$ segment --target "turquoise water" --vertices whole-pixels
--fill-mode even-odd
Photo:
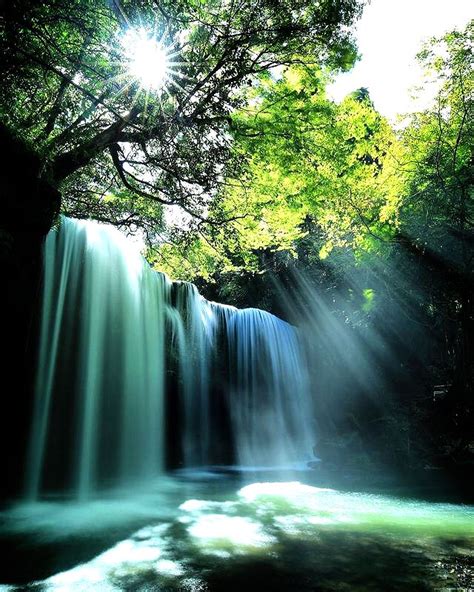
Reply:
[[[195,591],[272,590],[276,591],[391,590],[469,590],[472,584],[474,545],[474,507],[336,490],[318,487],[298,481],[241,483],[234,478],[223,478],[211,473],[201,473],[191,477],[162,479],[156,486],[132,494],[124,490],[111,492],[100,499],[81,503],[50,499],[41,503],[17,505],[1,513],[4,546],[9,548],[9,564],[2,567],[3,590],[25,590],[19,584],[31,583],[26,589],[52,591]]]

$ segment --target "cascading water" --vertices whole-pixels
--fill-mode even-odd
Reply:
[[[28,497],[37,498],[44,490],[70,490],[77,498],[84,498],[99,487],[155,477],[164,469],[166,457],[165,422],[167,396],[179,398],[171,403],[178,409],[173,429],[179,433],[181,464],[190,467],[225,461],[251,465],[282,465],[303,459],[312,448],[311,407],[304,358],[295,328],[268,313],[254,309],[240,310],[206,301],[191,284],[170,281],[162,274],[153,271],[137,251],[116,229],[101,224],[63,218],[59,228],[50,232],[46,242],[42,318],[35,402],[27,476]],[[176,388],[166,388],[171,379]]]
[[[227,335],[231,362],[230,408],[233,426],[237,435],[235,439],[238,462],[243,465],[283,466],[290,460],[303,459],[310,449],[312,440],[310,427],[311,407],[308,395],[309,387],[302,350],[295,330],[291,325],[264,311],[250,308],[236,311],[229,319]]]
[[[211,370],[216,344],[216,335],[218,327],[218,321],[211,303],[205,300],[198,292],[195,286],[186,282],[176,282],[177,296],[175,304],[178,315],[178,323],[181,323],[180,340],[179,369],[182,380],[183,410],[183,461],[186,466],[197,466],[206,464],[209,458],[211,435],[211,428],[209,416],[210,400]]]
[[[164,340],[164,307],[171,284],[162,274],[152,274],[138,253],[131,249],[124,237],[110,228],[94,223],[62,219],[60,230],[50,232],[46,244],[43,307],[36,395],[28,473],[28,494],[37,498],[43,479],[47,479],[51,485],[72,488],[80,498],[86,496],[102,481],[123,481],[128,478],[145,476],[161,471],[163,459]],[[51,482],[58,474],[63,476],[63,484]]]

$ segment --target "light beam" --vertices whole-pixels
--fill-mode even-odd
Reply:
[[[152,91],[159,92],[165,88],[168,82],[170,82],[173,74],[170,49],[166,47],[162,40],[158,39],[144,27],[138,28],[130,28],[124,33],[121,39],[121,45],[128,75],[137,80],[142,88],[147,91]]]

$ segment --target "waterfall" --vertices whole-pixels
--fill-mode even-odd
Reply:
[[[280,465],[304,459],[313,444],[310,396],[305,360],[295,328],[272,315],[255,309],[240,310],[205,300],[191,283],[170,281],[165,275],[151,269],[135,248],[118,230],[100,223],[62,218],[58,229],[53,229],[45,240],[44,279],[36,388],[26,482],[28,497],[35,499],[45,492],[61,490],[83,499],[102,487],[154,478],[165,469],[169,441],[177,442],[179,464],[187,467],[236,462],[245,465]],[[175,409],[173,421],[169,422],[170,409]]]
[[[230,403],[232,423],[235,428],[238,463],[245,465],[255,464],[260,466],[285,465],[290,460],[302,459],[311,446],[311,433],[309,421],[311,414],[308,377],[305,371],[304,356],[294,327],[265,311],[250,308],[236,311],[229,320],[228,337],[231,365]]]
[[[182,379],[183,409],[183,448],[184,464],[188,466],[197,466],[206,464],[209,454],[211,440],[209,410],[210,403],[209,399],[210,389],[211,367],[216,345],[216,334],[218,326],[218,320],[212,305],[199,294],[195,286],[187,282],[176,282],[177,293],[176,306],[179,317],[183,327],[181,338],[183,342],[180,348],[179,365],[180,375]]]

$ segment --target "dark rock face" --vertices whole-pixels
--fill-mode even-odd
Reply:
[[[2,410],[0,415],[1,473],[1,498],[6,498],[19,492],[23,478],[24,460],[30,421],[36,346],[39,298],[41,287],[42,247],[44,239],[59,211],[60,193],[42,175],[42,163],[40,158],[18,140],[4,127],[0,125],[0,144],[2,148],[2,159],[0,163],[0,262],[1,268],[0,315],[2,342],[2,352],[0,356],[0,386]]]

